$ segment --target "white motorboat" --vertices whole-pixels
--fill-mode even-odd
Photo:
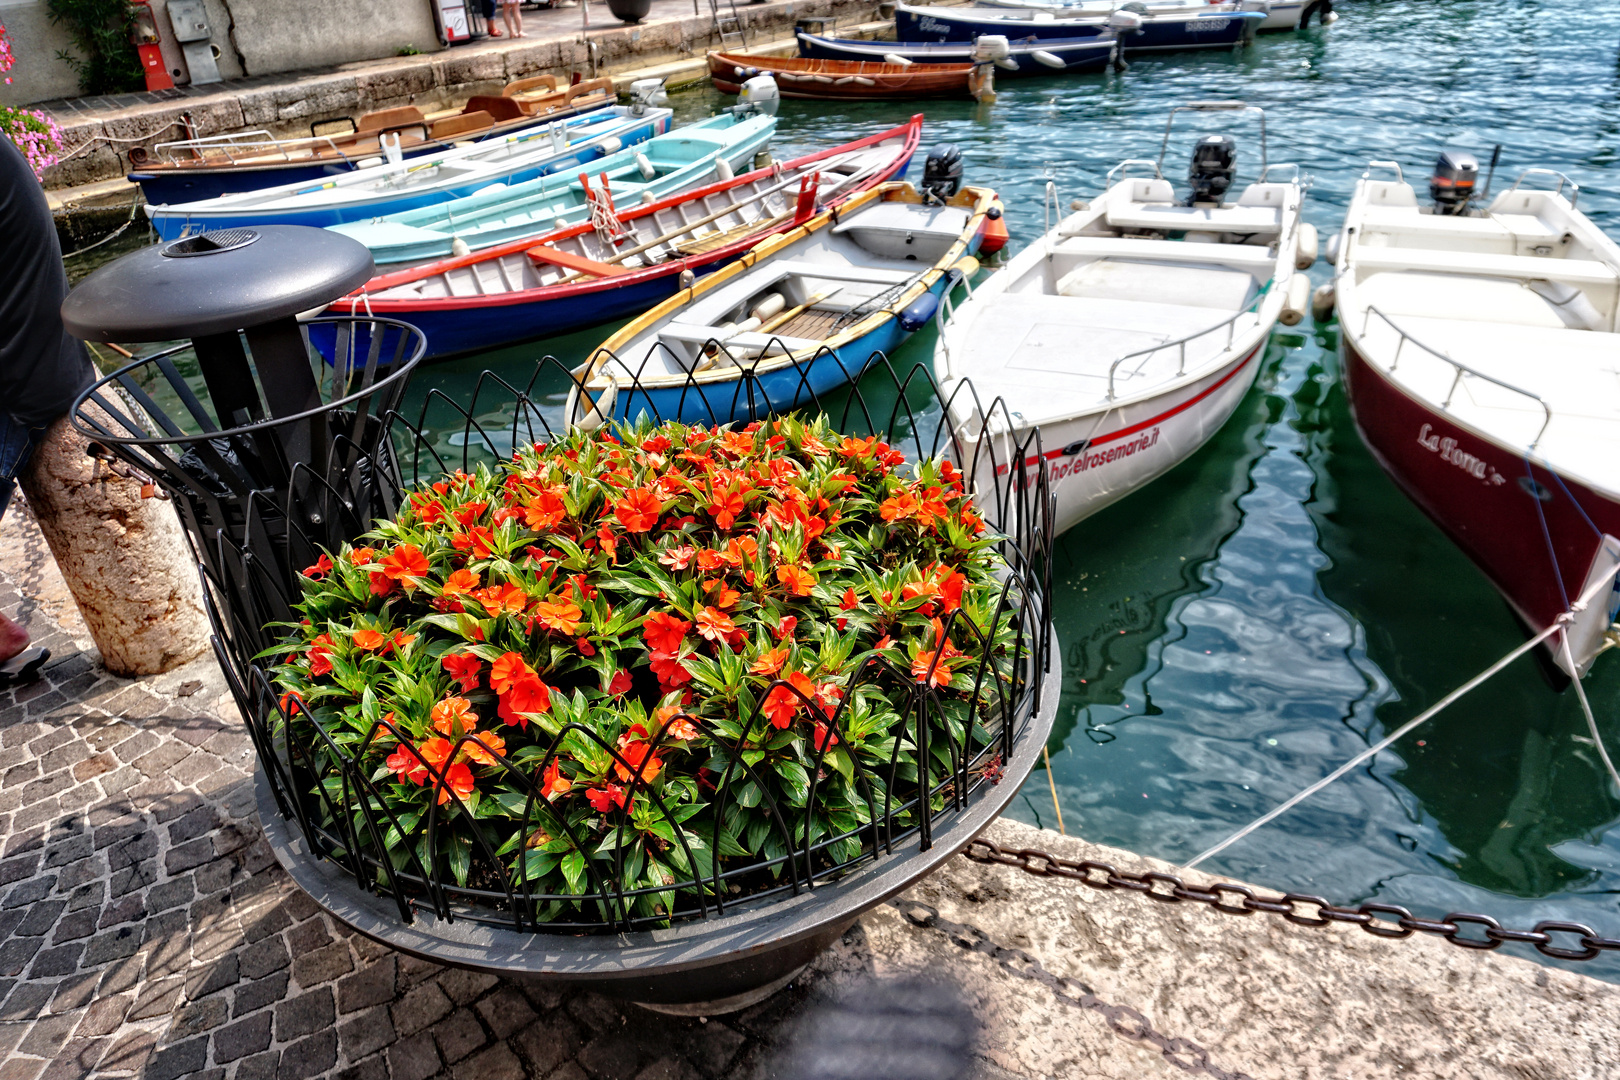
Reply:
[[[957,307],[944,326],[935,354],[935,373],[948,395],[967,379],[973,388],[952,398],[953,421],[971,446],[981,431],[1008,438],[998,448],[1023,442],[1036,428],[1056,502],[1055,525],[1059,532],[1144,485],[1193,453],[1225,422],[1252,383],[1270,333],[1277,322],[1298,323],[1309,303],[1308,282],[1295,272],[1315,261],[1315,230],[1300,220],[1303,193],[1297,165],[1267,164],[1262,113],[1260,173],[1232,202],[1224,198],[1236,178],[1236,144],[1224,134],[1199,139],[1190,168],[1191,196],[1179,199],[1161,167],[1177,112],[1258,109],[1234,102],[1204,102],[1173,109],[1158,161],[1128,160],[1109,172],[1106,192],[1058,221]],[[982,493],[1001,490],[1007,457],[1002,451],[999,466],[972,464]],[[1056,192],[1048,185],[1049,222],[1055,215]]]
[[[1577,209],[1579,189],[1560,173],[1534,168],[1495,198],[1473,196],[1478,164],[1469,154],[1443,153],[1429,189],[1434,206],[1422,206],[1395,162],[1375,162],[1358,184],[1337,244],[1335,290],[1345,385],[1358,430],[1378,461],[1405,492],[1470,556],[1532,629],[1546,628],[1588,590],[1599,593],[1547,647],[1569,675],[1584,674],[1620,607],[1620,593],[1606,582],[1620,556],[1620,248]],[[1550,176],[1556,191],[1527,186]]]

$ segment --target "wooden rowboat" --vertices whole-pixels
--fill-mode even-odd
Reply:
[[[932,98],[965,98],[994,101],[993,65],[968,63],[916,65],[881,62],[828,60],[799,57],[767,57],[711,52],[707,55],[712,83],[723,92],[736,94],[749,78],[764,74],[774,77],[782,97],[824,100],[870,100]]]
[[[380,275],[329,308],[331,314],[364,313],[402,319],[420,328],[427,337],[428,359],[480,351],[641,313],[681,290],[688,278],[721,268],[775,232],[785,231],[807,215],[823,212],[883,182],[903,176],[921,138],[921,114],[905,124],[844,144],[642,205],[632,203],[601,222],[587,222],[489,248],[481,252]],[[817,176],[815,194],[802,204],[798,193],[809,178]]]
[[[314,135],[306,138],[278,139],[261,130],[160,144],[149,153],[140,147],[130,150],[130,181],[141,185],[146,202],[155,204],[188,202],[339,174],[378,161],[388,148],[407,158],[514,133],[541,122],[554,121],[612,104],[617,98],[611,78],[591,79],[572,86],[559,86],[555,76],[543,75],[511,82],[497,95],[475,95],[460,109],[427,113],[415,106],[400,106],[337,121],[349,125],[348,132]]]

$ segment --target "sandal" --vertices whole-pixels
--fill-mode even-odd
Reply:
[[[43,666],[52,654],[49,649],[27,649],[0,665],[0,690],[29,684],[38,681]]]

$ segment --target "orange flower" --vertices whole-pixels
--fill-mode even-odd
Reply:
[[[692,627],[692,623],[661,612],[656,612],[647,616],[642,627],[644,637],[650,650],[655,652],[678,653],[686,634]]]
[[[774,677],[781,669],[789,656],[789,649],[785,646],[781,646],[762,653],[750,666],[749,671],[753,674],[769,677]]]
[[[736,632],[737,628],[731,618],[717,608],[709,606],[702,609],[697,616],[697,629],[700,635],[710,641],[718,643]]]
[[[714,600],[715,606],[724,609],[734,606],[740,599],[740,592],[726,585],[723,579],[715,579],[702,582],[705,591],[716,592]]]
[[[607,813],[616,805],[623,810],[626,802],[626,796],[624,790],[618,784],[607,784],[604,788],[587,790],[586,796],[592,807],[599,813]]]
[[[418,579],[426,576],[430,569],[429,562],[419,548],[411,544],[401,544],[382,560],[383,574],[391,580],[399,581],[408,589],[415,589]]]
[[[323,553],[318,558],[315,564],[306,568],[301,572],[303,576],[318,580],[324,577],[333,567],[333,563],[329,555]]]
[[[655,713],[653,719],[654,727],[662,730],[665,737],[681,741],[690,741],[699,737],[699,731],[689,719],[681,715],[682,705],[668,705],[659,708]]]
[[[373,561],[375,554],[374,549],[369,547],[354,548],[349,555],[350,562],[357,567],[369,564]]]
[[[560,597],[536,603],[533,609],[534,616],[548,629],[570,636],[576,633],[583,616],[579,605]]]
[[[452,696],[439,701],[432,707],[431,716],[433,728],[448,737],[456,737],[475,729],[478,719],[477,714],[472,711],[470,701],[464,697]]]
[[[351,636],[354,644],[357,648],[367,651],[373,651],[384,645],[388,640],[385,635],[373,629],[366,628],[354,631]]]
[[[614,760],[614,770],[621,780],[630,781],[633,776],[638,776],[644,783],[651,783],[661,772],[663,764],[648,742],[639,740],[631,740],[626,736],[619,739],[619,754],[623,761]]]
[[[673,570],[684,570],[689,564],[695,553],[695,548],[691,545],[682,545],[668,549],[659,555],[659,563]]]
[[[840,601],[840,608],[845,611],[852,610],[858,607],[860,602],[852,586],[846,590]]]
[[[450,801],[452,793],[460,800],[464,801],[470,797],[474,790],[474,779],[467,764],[458,762],[449,766],[442,783],[436,783],[438,791],[437,803],[442,806]]]
[[[495,765],[497,757],[504,756],[504,741],[502,737],[492,732],[480,732],[463,744],[462,751],[471,761],[485,765]]]
[[[476,654],[469,653],[447,654],[441,658],[441,667],[449,673],[454,681],[458,682],[463,690],[474,690],[478,686],[481,667],[481,660]]]
[[[802,673],[796,672],[788,676],[789,687],[780,685],[771,690],[762,706],[762,710],[772,725],[779,729],[786,729],[804,702],[799,693],[808,698],[813,698],[816,690],[814,683]]]
[[[561,522],[566,515],[566,508],[561,498],[553,492],[544,491],[524,505],[524,515],[525,523],[529,529],[538,532],[553,528]]]
[[[517,682],[530,678],[538,678],[537,674],[518,652],[509,651],[497,659],[493,664],[490,677],[491,687],[498,694],[506,694]]]
[[[475,559],[484,559],[490,557],[494,548],[494,538],[492,529],[487,526],[474,526],[467,532],[461,532],[451,535],[452,544],[458,551],[471,552]]]
[[[656,492],[649,488],[636,488],[625,493],[624,497],[614,502],[614,515],[630,533],[643,533],[653,530],[662,511],[662,503]]]
[[[799,566],[792,564],[785,564],[778,567],[776,574],[778,581],[785,586],[790,594],[801,597],[810,595],[816,582],[814,575]]]
[[[693,680],[693,675],[683,666],[677,653],[654,651],[649,658],[651,668],[659,681],[661,691],[667,693]]]
[[[407,744],[402,742],[398,745],[393,754],[386,759],[385,766],[395,773],[397,782],[410,781],[421,785],[428,777],[428,769],[420,754]]]
[[[335,647],[335,643],[329,635],[323,633],[315,638],[311,643],[306,654],[310,663],[310,675],[315,676],[321,676],[331,673],[334,667],[329,656]]]
[[[550,801],[559,795],[566,794],[572,789],[573,783],[569,778],[561,776],[560,769],[560,761],[554,757],[549,766],[545,769],[543,777],[542,796]]]
[[[459,569],[450,574],[442,589],[442,595],[449,596],[468,594],[479,587],[480,579],[479,574],[467,569]]]
[[[509,584],[504,585],[493,585],[470,594],[472,598],[479,602],[491,617],[497,617],[504,612],[520,613],[528,605],[529,597],[520,586]]]
[[[736,518],[744,512],[744,500],[741,492],[733,490],[717,490],[708,508],[708,512],[715,518],[716,524],[721,530],[730,530]]]
[[[879,512],[883,520],[892,522],[916,515],[919,509],[918,502],[915,496],[908,492],[902,492],[880,503]]]
[[[952,679],[951,666],[951,659],[949,655],[941,655],[935,664],[936,650],[920,651],[912,662],[912,673],[919,682],[931,683],[933,686],[941,688],[948,686]]]
[[[814,725],[814,734],[812,740],[814,748],[819,752],[840,744],[837,735],[832,733],[827,724],[817,720]]]

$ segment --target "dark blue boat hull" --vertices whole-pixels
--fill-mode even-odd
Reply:
[[[1113,55],[1113,46],[1084,37],[1041,41],[1027,35],[1010,41],[1014,53],[1006,59],[1017,67],[1010,69],[997,65],[996,78],[1045,74],[1099,72],[1106,68]],[[799,36],[799,55],[808,58],[847,61],[882,61],[881,53],[874,55],[870,50],[874,42],[826,38],[803,34]],[[915,63],[924,64],[962,63],[971,60],[973,43],[965,42],[919,45],[914,43],[884,42],[879,44]],[[1038,44],[1050,52],[1068,45],[1084,45],[1071,52],[1056,52],[1064,62],[1063,68],[1048,67],[1019,49]]]
[[[1016,41],[1032,37],[1041,41],[1092,36],[1103,31],[1103,25],[1056,19],[1049,21],[967,16],[955,8],[932,8],[926,11],[897,10],[896,31],[899,42],[971,42],[984,35],[999,34]],[[1121,33],[1119,41],[1125,53],[1206,48],[1232,47],[1252,39],[1265,17],[1263,13],[1205,13],[1191,19],[1145,19],[1142,31]]]

